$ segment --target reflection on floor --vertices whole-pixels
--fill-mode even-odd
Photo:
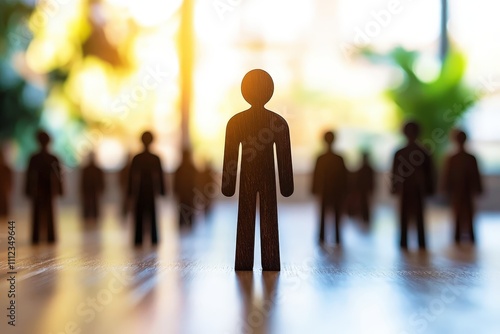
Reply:
[[[467,244],[457,247],[452,244],[452,234],[447,211],[433,209],[429,215],[427,253],[416,251],[416,240],[411,239],[409,252],[403,254],[397,247],[397,230],[392,209],[385,207],[377,207],[374,225],[368,230],[349,220],[344,223],[342,249],[331,245],[321,248],[316,245],[315,205],[311,204],[280,205],[280,230],[282,269],[281,273],[264,273],[257,269],[252,272],[236,273],[232,270],[234,258],[236,206],[233,202],[218,203],[210,219],[197,223],[193,231],[178,231],[174,209],[171,204],[162,206],[160,247],[154,248],[148,244],[138,249],[132,247],[131,226],[118,220],[113,207],[108,208],[100,229],[82,229],[76,208],[63,208],[58,223],[61,240],[57,246],[40,245],[32,248],[28,243],[28,213],[24,210],[15,213],[17,234],[16,328],[7,325],[7,281],[6,222],[0,223],[0,275],[1,333],[93,333],[228,333],[497,333],[500,327],[500,214],[480,213],[477,226],[478,244],[476,248]],[[256,254],[256,268],[260,268],[260,255]]]

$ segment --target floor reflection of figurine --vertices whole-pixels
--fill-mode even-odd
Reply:
[[[61,170],[59,160],[53,155],[49,153],[48,148],[50,137],[46,132],[41,131],[37,135],[37,139],[41,148],[39,152],[35,154],[31,157],[26,175],[25,193],[32,203],[32,243],[35,244],[39,242],[41,231],[46,230],[48,242],[52,243],[56,241],[56,236],[54,222],[53,201],[55,197],[63,194],[61,178]]]

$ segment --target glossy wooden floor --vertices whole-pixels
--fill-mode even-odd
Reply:
[[[21,210],[15,213],[18,234],[17,257],[17,327],[7,326],[6,237],[6,223],[1,223],[0,244],[0,294],[1,314],[0,333],[93,333],[229,333],[488,333],[500,333],[500,214],[481,213],[478,219],[477,229],[479,242],[476,248],[466,245],[456,247],[451,244],[451,229],[446,210],[431,209],[428,228],[429,248],[427,253],[412,250],[403,254],[397,247],[397,231],[391,207],[377,207],[373,228],[369,231],[347,220],[343,229],[344,245],[341,249],[331,246],[321,248],[316,245],[315,207],[312,203],[280,205],[280,229],[282,268],[281,273],[263,273],[258,269],[251,272],[237,273],[233,271],[236,207],[234,202],[218,203],[209,221],[200,221],[192,232],[182,231],[179,235],[173,205],[162,206],[161,224],[162,240],[158,249],[148,245],[138,249],[131,246],[131,227],[117,219],[114,208],[108,207],[100,231],[82,228],[75,207],[61,208],[59,222],[60,243],[55,246],[42,245],[33,247],[28,244],[27,211]],[[260,267],[260,255],[256,254],[256,268]]]

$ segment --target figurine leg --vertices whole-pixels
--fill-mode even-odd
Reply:
[[[56,240],[55,232],[55,228],[53,212],[53,204],[51,200],[50,200],[46,203],[46,207],[47,227],[47,234],[48,242],[53,244]]]
[[[40,218],[40,203],[36,200],[35,199],[32,205],[32,244],[37,244],[39,241]]]
[[[319,243],[321,244],[325,242],[325,224],[326,208],[326,204],[323,200],[321,203],[320,212],[320,217],[319,236]]]
[[[135,210],[135,237],[134,244],[137,245],[141,245],[142,243],[143,235],[142,237],[143,231],[143,208],[141,204],[137,204]]]
[[[404,206],[401,207],[400,216],[400,223],[401,227],[400,234],[401,232],[400,241],[400,247],[404,249],[407,249],[407,239],[408,219],[409,219],[408,214],[408,209]]]
[[[273,194],[271,190],[268,194],[259,195],[260,215],[260,227],[261,249],[261,256],[262,266],[264,271],[280,271],[279,233],[278,228],[277,202],[275,190]]]
[[[419,201],[416,212],[415,212],[417,223],[418,240],[419,248],[424,250],[426,247],[425,233],[424,216],[424,208],[422,202],[423,201]]]
[[[156,211],[155,208],[154,202],[153,200],[152,206],[150,210],[151,231],[152,244],[157,244],[158,242],[158,236]]]
[[[342,205],[339,203],[338,202],[335,206],[334,210],[335,228],[335,241],[338,246],[341,242],[340,229],[341,218],[342,214]]]
[[[246,270],[249,271],[253,270],[254,254],[255,232],[256,204],[256,194],[245,192],[242,185],[239,200],[238,215],[237,232],[236,249],[235,270],[240,271]]]

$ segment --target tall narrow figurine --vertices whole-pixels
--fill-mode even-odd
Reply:
[[[100,199],[104,191],[104,175],[102,169],[95,163],[95,155],[92,151],[89,156],[88,164],[82,169],[80,182],[80,186],[82,205],[82,216],[85,221],[95,223],[99,217],[100,213]]]
[[[5,161],[2,148],[0,146],[0,217],[5,217],[9,214],[10,204],[10,197],[12,189],[12,182],[13,184],[12,177],[13,179],[12,171]]]
[[[235,266],[236,270],[253,270],[254,255],[255,225],[257,198],[259,199],[260,215],[261,258],[264,271],[280,271],[280,261],[276,185],[274,154],[276,153],[280,189],[283,196],[287,197],[292,195],[294,188],[289,130],[288,125],[284,118],[264,107],[273,95],[274,85],[272,78],[268,73],[260,69],[256,69],[247,73],[243,79],[241,89],[243,97],[252,107],[233,116],[227,123],[224,156],[222,182],[222,193],[226,196],[233,196],[235,192],[239,149],[241,144],[241,165]]]
[[[144,146],[144,150],[133,158],[130,169],[129,178],[128,194],[134,206],[135,230],[135,234],[134,245],[141,245],[143,241],[144,218],[149,219],[152,244],[158,244],[157,218],[155,204],[155,198],[157,194],[164,196],[166,192],[165,190],[164,179],[160,158],[149,150],[153,140],[153,135],[149,132],[143,132],[141,139]]]
[[[456,131],[454,138],[458,151],[447,159],[444,166],[443,179],[443,187],[446,194],[450,198],[455,221],[455,226],[454,239],[457,244],[460,243],[461,236],[464,231],[469,234],[470,242],[475,243],[475,237],[473,224],[475,211],[474,206],[474,197],[481,194],[483,190],[482,185],[481,177],[476,159],[474,156],[466,151],[465,146],[467,135],[462,131]]]
[[[340,223],[344,201],[347,195],[348,187],[347,188],[348,172],[345,166],[343,158],[334,152],[332,147],[335,137],[333,132],[329,131],[324,134],[324,140],[326,145],[326,149],[324,153],[318,157],[316,163],[313,175],[312,190],[313,194],[318,196],[320,204],[320,214],[319,243],[325,243],[325,219],[328,212],[334,213],[335,227],[335,238],[336,244],[341,244],[340,227]]]
[[[407,139],[407,145],[395,153],[392,169],[391,184],[391,192],[399,197],[400,205],[400,214],[401,234],[400,245],[402,249],[407,249],[407,232],[410,219],[414,218],[417,225],[419,249],[426,249],[424,217],[425,201],[426,197],[433,194],[435,190],[435,173],[431,156],[417,141],[420,131],[420,126],[414,122],[408,122],[404,127],[403,132]]]
[[[56,235],[54,221],[53,202],[54,198],[63,194],[61,176],[61,170],[59,160],[53,155],[49,153],[48,148],[50,137],[46,132],[40,131],[37,135],[37,139],[41,148],[39,152],[33,155],[30,159],[26,175],[25,192],[26,196],[32,201],[32,244],[38,244],[40,237],[40,232],[46,229],[48,242],[53,244],[56,240]]]

